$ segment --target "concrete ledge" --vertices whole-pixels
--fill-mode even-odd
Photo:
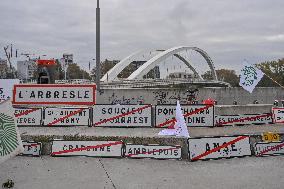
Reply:
[[[158,136],[158,132],[162,129],[156,128],[112,128],[92,127],[94,128],[86,127],[57,127],[59,128],[51,127],[20,127],[19,130],[23,141],[24,140],[40,142],[43,144],[42,155],[49,155],[51,152],[51,142],[56,139],[71,140],[95,140],[99,141],[110,140],[120,140],[125,143],[142,144],[149,144],[172,145],[182,145],[182,158],[187,159],[188,152],[187,147],[187,140],[184,138],[165,136]],[[214,136],[239,135],[247,134],[252,135],[252,141],[253,143],[261,141],[261,134],[264,132],[272,132],[281,133],[282,141],[284,138],[284,124],[277,124],[273,125],[258,125],[236,126],[221,127],[207,128],[189,128],[190,135],[191,137]]]

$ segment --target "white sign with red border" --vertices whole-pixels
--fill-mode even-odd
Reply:
[[[29,85],[23,84],[21,85],[14,85],[13,98],[13,104],[16,105],[94,105],[96,97],[96,84],[88,85],[80,84],[76,85],[62,84],[56,85],[58,84],[39,84]]]
[[[90,121],[90,109],[88,108],[71,108],[68,107],[64,108],[45,108],[44,113],[44,118],[43,125],[46,126],[88,126],[91,124]]]
[[[274,123],[284,123],[284,108],[272,108],[273,116]]]
[[[189,127],[213,127],[214,125],[214,106],[212,105],[181,105],[182,110],[185,118],[186,125]],[[165,127],[169,126],[171,120],[175,119],[176,109],[176,105],[156,105],[155,109],[156,121],[156,127]]]
[[[249,136],[226,136],[222,137],[215,137],[193,138],[188,138],[189,159],[192,161],[200,160],[213,159],[225,158],[238,157],[248,156],[251,155],[250,143]]]
[[[237,125],[241,125],[260,124],[268,124],[273,123],[272,118],[272,114],[270,113],[265,113],[263,114],[248,114],[230,115],[216,115],[215,118],[215,126],[224,126]]]
[[[275,155],[283,155],[284,153],[284,141],[282,142],[268,142],[270,143],[262,142],[256,143],[254,147],[254,151],[256,156],[260,156]]]
[[[130,144],[126,144],[125,149],[125,157],[132,158],[144,158],[163,159],[181,159],[181,155],[182,151],[181,150],[181,146],[173,146],[153,145],[142,145]]]
[[[152,105],[122,105],[116,104],[118,105],[95,105],[93,108],[93,125],[96,126],[120,127],[151,127],[152,125]]]
[[[98,157],[122,157],[122,152],[123,142],[121,141],[70,141],[56,140],[52,142],[52,149],[51,156],[79,156]]]
[[[42,120],[42,108],[14,108],[15,115],[16,119],[17,126],[41,126]]]
[[[13,87],[15,84],[19,84],[19,79],[0,79],[0,102],[5,100],[9,98],[12,98],[13,92],[12,94],[13,88]]]
[[[27,156],[39,156],[41,155],[41,151],[42,145],[40,142],[35,142],[23,141],[22,144],[23,142],[24,152],[20,155]]]

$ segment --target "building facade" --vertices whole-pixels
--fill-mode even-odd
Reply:
[[[29,80],[34,78],[34,74],[36,70],[37,72],[37,65],[35,60],[26,60],[24,61],[17,61],[17,66],[18,78],[21,79],[25,80]]]

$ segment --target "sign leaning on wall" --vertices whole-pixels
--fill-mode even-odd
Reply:
[[[284,108],[272,108],[273,116],[274,123],[284,123]]]
[[[250,143],[249,136],[225,136],[223,137],[212,137],[196,138],[192,138],[188,139],[189,159],[192,161],[200,160],[213,159],[225,158],[238,157],[248,156],[251,155]]]
[[[38,142],[34,142],[30,141],[32,142],[26,141],[21,142],[23,143],[24,151],[21,155],[26,156],[40,156],[41,154],[42,143]]]
[[[163,159],[181,159],[181,146],[174,146],[154,145],[142,145],[130,144],[126,144],[125,147],[125,157],[132,158],[144,158]]]
[[[93,125],[96,126],[119,127],[151,127],[152,125],[152,106],[150,105],[122,105],[116,104],[118,105],[95,105],[93,108]]]
[[[13,87],[15,84],[19,84],[19,79],[0,79],[0,102],[5,100],[9,98],[12,98],[13,92],[12,94],[13,88]]]
[[[269,113],[265,113],[263,114],[248,114],[230,115],[216,115],[215,118],[215,126],[224,126],[241,125],[260,124],[268,124],[273,123],[271,114]]]
[[[64,108],[45,108],[44,111],[44,118],[43,125],[46,126],[90,126],[91,124],[90,113],[90,109],[88,108],[75,108],[68,107]]]
[[[15,115],[16,119],[17,126],[41,126],[42,120],[42,108],[14,108]]]
[[[186,125],[189,127],[213,127],[214,125],[214,106],[212,105],[181,105],[182,110],[185,118]],[[176,105],[156,105],[155,107],[156,127],[166,127],[170,125],[164,124],[165,123],[174,118],[175,118],[176,112]]]
[[[46,85],[46,84],[27,85],[21,84],[23,85],[14,85],[13,98],[13,104],[16,105],[94,105],[96,98],[96,84],[88,85],[80,84],[76,85],[62,84],[57,85],[55,84],[50,84]]]
[[[51,156],[78,156],[97,157],[122,157],[122,152],[123,142],[121,141],[70,141],[56,140],[52,142],[52,149]]]
[[[261,156],[278,155],[284,155],[284,141],[282,142],[262,142],[256,143],[254,147],[254,151],[256,156]]]

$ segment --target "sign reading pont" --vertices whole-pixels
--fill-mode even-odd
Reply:
[[[202,127],[213,127],[214,125],[214,106],[202,105],[181,105],[182,111],[184,115],[186,124],[187,126]],[[170,120],[175,118],[176,110],[176,106],[174,105],[157,105],[155,109],[156,117],[156,127],[161,127],[168,126],[167,124],[163,124]]]
[[[36,84],[38,85],[15,85],[13,93],[13,104],[24,105],[38,104],[39,105],[53,104],[80,105],[91,105],[95,104],[95,97],[96,85],[53,85],[55,84],[47,85],[42,85]]]

